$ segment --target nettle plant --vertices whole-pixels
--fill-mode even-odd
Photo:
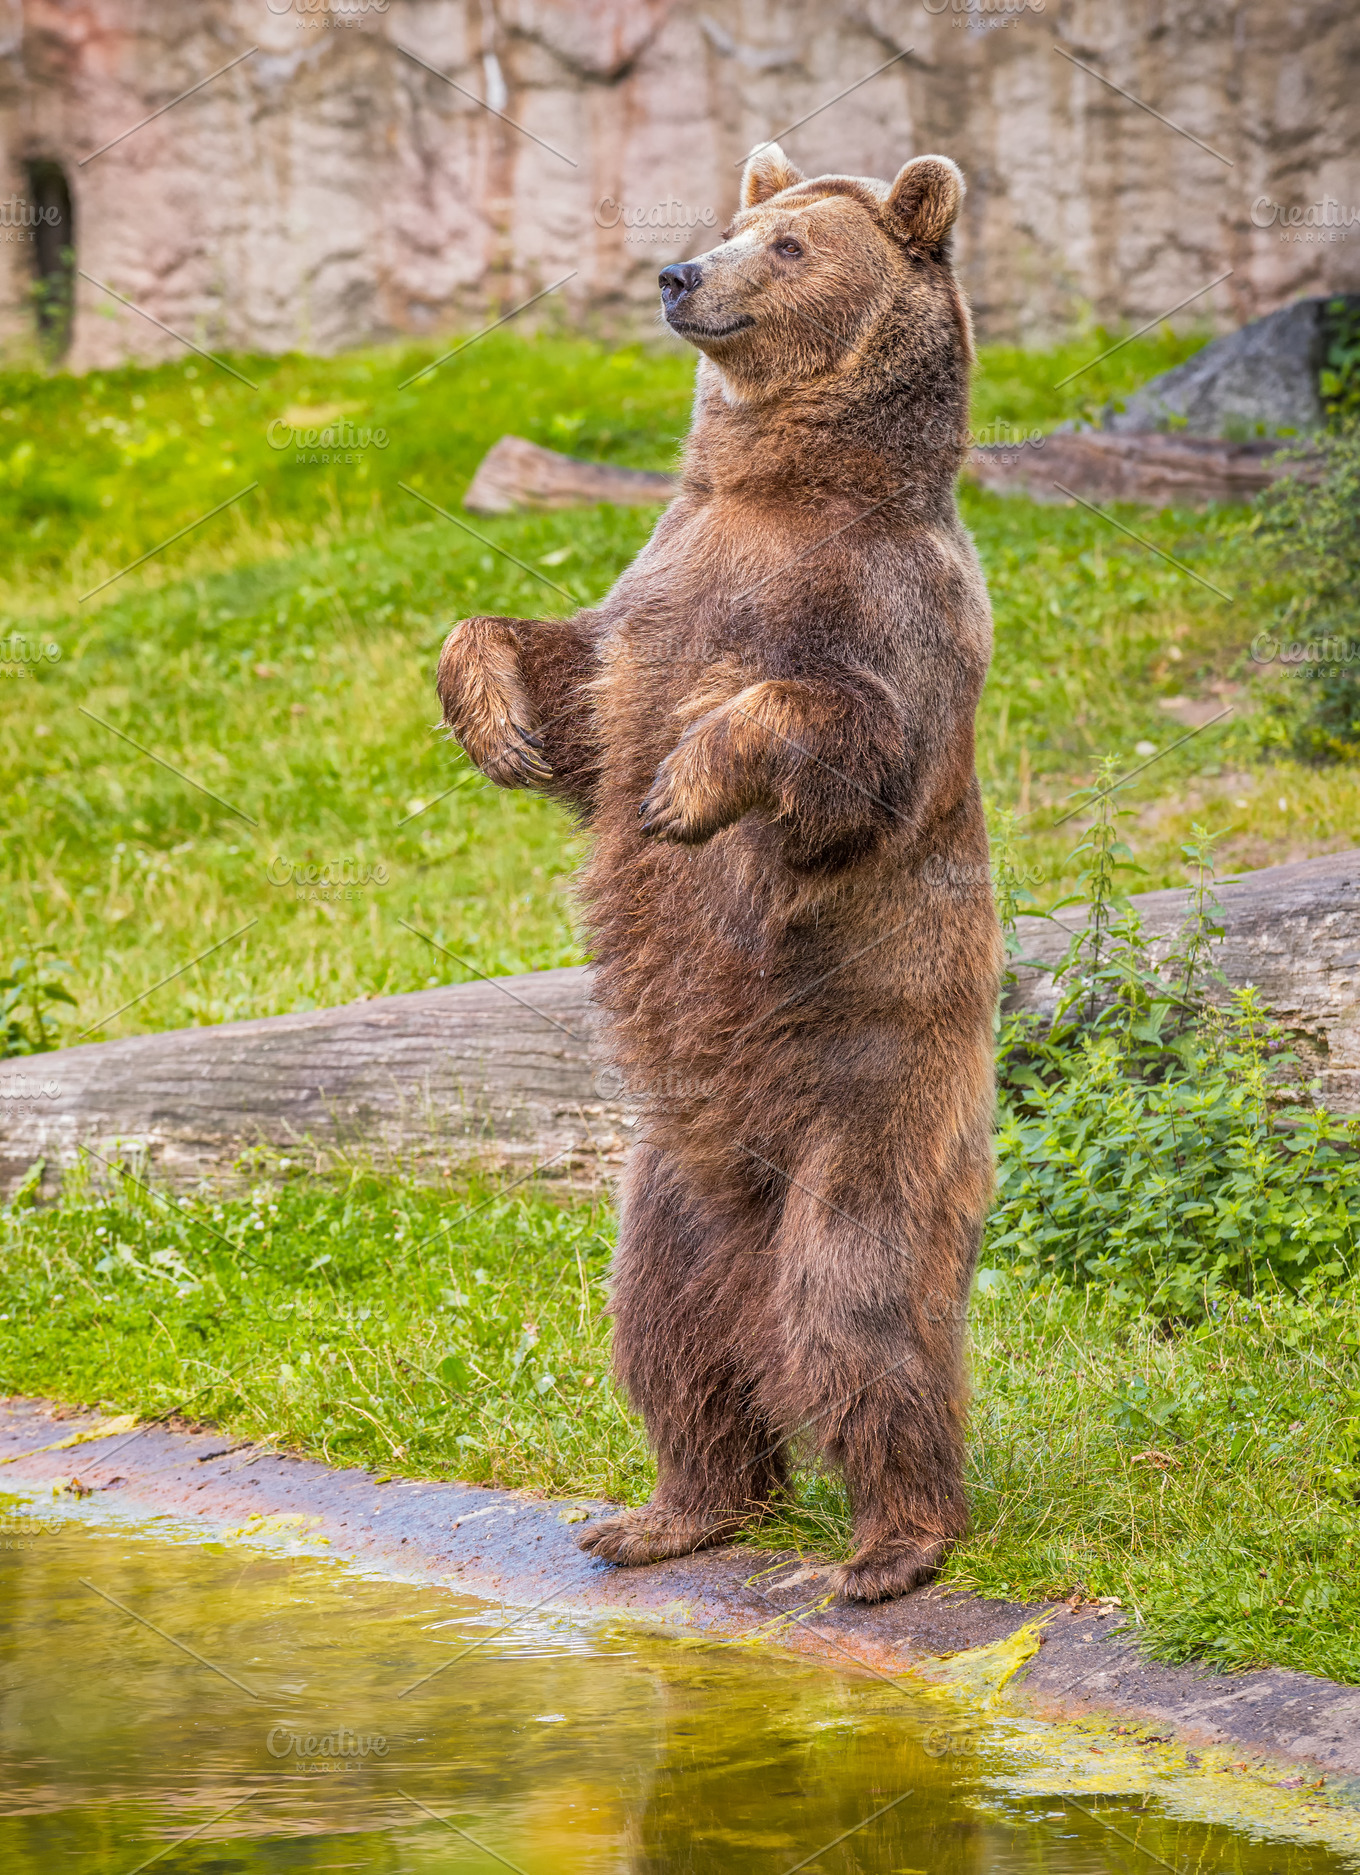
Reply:
[[[1302,447],[1285,453],[1316,473],[1283,476],[1258,497],[1254,525],[1273,563],[1287,579],[1287,596],[1276,612],[1275,626],[1297,681],[1271,693],[1262,720],[1266,747],[1282,747],[1301,761],[1319,766],[1360,756],[1360,306],[1342,299],[1328,304],[1330,342],[1319,385],[1327,415],[1327,428]]]
[[[40,945],[13,958],[7,972],[0,976],[0,1059],[44,1053],[58,1046],[58,1023],[53,1011],[60,1006],[76,1007],[76,999],[62,980],[71,973],[71,966],[53,955],[49,946]]]
[[[1232,990],[1211,960],[1223,927],[1214,889],[1214,837],[1197,824],[1183,850],[1193,878],[1184,926],[1159,958],[1121,882],[1138,869],[1117,833],[1113,763],[1106,762],[1085,798],[1096,819],[1072,858],[1084,861],[1075,895],[1090,911],[1054,972],[1059,1001],[1050,1022],[1029,1011],[1004,1016],[999,1041],[998,1190],[987,1239],[991,1254],[1042,1276],[1102,1285],[1113,1297],[1163,1316],[1189,1319],[1216,1312],[1215,1290],[1327,1290],[1352,1274],[1360,1232],[1360,1122],[1338,1118],[1318,1105],[1297,1055],[1252,988]],[[998,901],[1013,940],[1017,899],[1008,844],[998,848]]]

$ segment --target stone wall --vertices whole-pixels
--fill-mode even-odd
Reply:
[[[1232,327],[1303,294],[1360,288],[1360,9],[1346,0],[864,0],[748,0],[702,7],[665,0],[0,0],[0,223],[22,218],[35,164],[60,164],[73,197],[78,266],[173,330],[212,346],[326,349],[440,330],[513,305],[570,272],[568,283],[534,312],[645,331],[653,316],[657,268],[711,245],[733,206],[742,154],[888,61],[894,62],[782,139],[803,168],[891,175],[910,154],[941,149],[963,164],[970,190],[959,242],[960,266],[984,335],[1035,340],[1092,310],[1102,321],[1150,321],[1231,269],[1226,279],[1176,316]],[[78,280],[71,363],[77,368],[178,353],[177,341],[85,279]],[[13,358],[28,341],[32,244],[24,228],[0,225],[0,338]],[[242,61],[98,155],[101,146],[247,51]],[[1072,64],[1076,59],[1176,123],[1174,129]]]

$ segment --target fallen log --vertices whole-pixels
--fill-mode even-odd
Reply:
[[[983,487],[1002,493],[1022,494],[1043,502],[1067,502],[1074,495],[1089,501],[1124,500],[1160,507],[1248,501],[1284,474],[1301,474],[1316,480],[1318,464],[1281,457],[1280,450],[1292,446],[1277,439],[1254,439],[1238,442],[1172,433],[1055,432],[1034,441],[973,447],[965,465],[965,473]]]
[[[0,1064],[0,1191],[10,1194],[36,1159],[46,1160],[42,1189],[49,1193],[86,1146],[107,1160],[120,1153],[174,1185],[249,1178],[253,1164],[283,1157],[314,1170],[344,1160],[428,1177],[465,1163],[555,1160],[558,1173],[585,1165],[593,1175],[620,1162],[631,1117],[592,1056],[588,971],[569,968],[380,998],[322,1010],[86,1044]]]
[[[462,501],[466,510],[481,513],[505,513],[521,507],[547,509],[602,503],[621,505],[665,504],[676,494],[679,480],[671,475],[633,470],[574,458],[537,445],[514,435],[501,436],[479,465]]]
[[[9,1196],[36,1160],[46,1161],[41,1190],[50,1194],[86,1146],[106,1160],[122,1152],[172,1185],[243,1181],[271,1157],[319,1168],[339,1160],[430,1176],[474,1161],[598,1177],[616,1169],[641,1112],[603,1056],[585,968],[569,968],[352,1003],[331,1009],[87,1044],[0,1064],[0,1192]],[[1226,932],[1217,959],[1232,984],[1252,983],[1313,1054],[1326,1103],[1340,1111],[1360,1112],[1360,850],[1243,875],[1220,886]],[[1023,955],[1052,963],[1061,956],[1076,915],[1064,913],[1062,925],[1028,917],[1019,923]],[[1141,894],[1135,899],[1149,931],[1165,949],[1184,916],[1184,890]],[[1050,1011],[1055,992],[1042,970],[1022,969],[1011,1005]]]
[[[1318,475],[1318,465],[1282,457],[1280,438],[1236,442],[1174,433],[1056,432],[1033,441],[972,447],[964,472],[983,488],[1062,504],[1074,495],[1090,501],[1125,500],[1160,507],[1248,501],[1284,474]],[[505,513],[521,508],[546,509],[595,504],[644,505],[669,502],[678,490],[678,477],[583,461],[509,435],[501,437],[480,463],[462,502],[466,510],[483,513]]]

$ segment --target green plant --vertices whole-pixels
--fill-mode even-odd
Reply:
[[[1360,1242],[1360,1127],[1311,1104],[1287,1038],[1250,989],[1227,994],[1210,961],[1221,923],[1212,888],[1214,839],[1197,824],[1183,854],[1195,873],[1185,925],[1160,965],[1116,876],[1131,864],[1116,838],[1113,771],[1104,763],[1093,790],[1096,819],[1076,853],[1087,855],[1088,918],[1054,973],[1060,992],[1051,1024],[1025,1012],[1004,1023],[999,1057],[1000,1105],[998,1195],[988,1230],[989,1251],[1038,1275],[1106,1285],[1129,1304],[1159,1315],[1191,1320],[1215,1308],[1215,1291],[1326,1287],[1351,1274]]]
[[[42,354],[48,365],[55,365],[65,353],[69,343],[74,304],[75,252],[70,246],[63,246],[59,251],[57,267],[50,273],[42,274],[32,282],[29,289],[34,306]]]
[[[1036,901],[1030,887],[1031,871],[1022,865],[1019,855],[1019,843],[1023,836],[1018,825],[1019,816],[1013,808],[1001,808],[993,816],[989,830],[993,892],[1003,933],[1007,963],[1003,984],[1008,988],[1015,980],[1015,966],[1021,948],[1016,926],[1021,911],[1033,906]]]
[[[51,955],[51,947],[40,945],[13,958],[8,974],[0,977],[0,1059],[42,1053],[59,1046],[53,1016],[54,1005],[76,1006],[76,999],[61,980],[72,967]]]
[[[1339,298],[1329,302],[1324,313],[1327,350],[1324,364],[1319,374],[1319,391],[1331,422],[1338,426],[1360,415],[1360,299]]]
[[[1058,973],[1076,987],[1063,1004],[1063,1015],[1084,987],[1089,1019],[1096,1015],[1096,999],[1110,972],[1110,942],[1117,932],[1126,932],[1132,905],[1117,876],[1125,872],[1141,872],[1127,843],[1118,838],[1115,823],[1122,810],[1114,805],[1117,789],[1118,757],[1102,757],[1092,786],[1077,793],[1079,805],[1095,807],[1095,817],[1087,834],[1069,856],[1069,867],[1082,860],[1072,892],[1057,901],[1050,915],[1070,904],[1086,902],[1088,913],[1084,926],[1073,936]]]
[[[1336,427],[1313,439],[1321,472],[1315,484],[1302,474],[1282,476],[1258,500],[1258,524],[1262,541],[1291,581],[1289,596],[1277,610],[1269,648],[1293,681],[1285,693],[1272,695],[1265,719],[1266,745],[1286,746],[1298,759],[1320,765],[1360,756],[1360,389],[1353,385],[1337,405]]]
[[[1214,946],[1223,939],[1225,931],[1221,906],[1213,889],[1216,845],[1221,835],[1210,834],[1196,821],[1191,828],[1191,838],[1182,845],[1182,854],[1193,875],[1189,891],[1186,916],[1177,939],[1162,968],[1163,977],[1178,983],[1182,1020],[1193,1015],[1199,986],[1211,982],[1226,989],[1228,979],[1212,960]]]

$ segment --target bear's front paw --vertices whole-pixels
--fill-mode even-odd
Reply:
[[[646,1504],[594,1525],[577,1536],[578,1546],[587,1553],[619,1566],[637,1566],[691,1553],[726,1539],[740,1528],[744,1520],[730,1514],[674,1511]]]
[[[935,1578],[948,1546],[947,1539],[922,1533],[881,1539],[869,1543],[853,1558],[833,1572],[832,1585],[848,1600],[870,1603],[882,1602],[909,1592]]]
[[[462,620],[448,635],[440,656],[437,684],[445,722],[472,761],[495,784],[509,788],[541,787],[552,779],[552,770],[535,729],[537,719],[520,670],[518,641],[509,623],[491,617]]]
[[[509,788],[541,786],[552,779],[553,771],[542,751],[542,739],[521,725],[507,720],[499,729],[499,743],[472,757],[490,780],[500,786]]]
[[[644,836],[680,844],[699,845],[736,820],[746,810],[702,766],[693,753],[682,745],[661,763],[651,788],[638,809],[641,830]]]

